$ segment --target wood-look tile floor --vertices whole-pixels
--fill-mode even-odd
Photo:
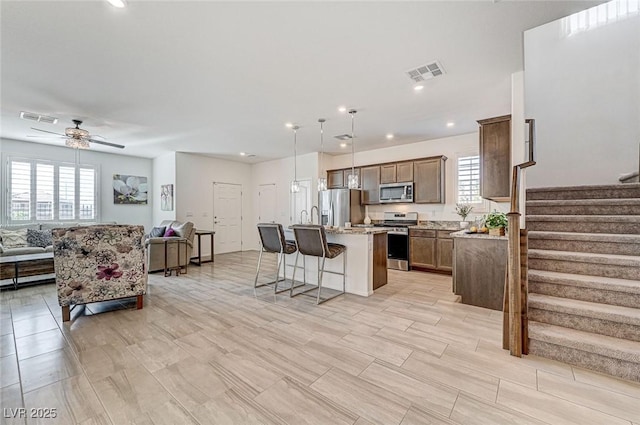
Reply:
[[[426,273],[390,271],[390,283],[368,298],[346,295],[316,307],[310,297],[274,296],[269,287],[259,288],[256,297],[252,288],[257,252],[217,255],[216,263],[189,267],[188,274],[174,277],[151,274],[144,310],[131,309],[136,302],[97,303],[72,311],[72,322],[63,324],[53,283],[0,293],[0,389],[3,424],[358,424],[628,424],[640,424],[640,385],[537,357],[514,358],[501,349],[501,313],[456,303],[451,291],[451,277]],[[31,417],[31,409],[56,409],[56,419]],[[22,406],[27,409],[27,419],[6,417]]]

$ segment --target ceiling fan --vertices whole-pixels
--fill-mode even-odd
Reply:
[[[31,128],[34,130],[59,136],[65,140],[65,144],[69,147],[81,149],[86,149],[90,147],[89,142],[122,149],[125,146],[105,141],[101,136],[91,136],[89,132],[79,127],[83,122],[80,120],[75,119],[71,121],[75,124],[75,127],[67,127],[64,134],[57,133],[45,130],[35,128]],[[27,136],[30,137],[49,137],[47,136]]]

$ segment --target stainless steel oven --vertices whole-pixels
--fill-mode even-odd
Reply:
[[[377,225],[388,228],[387,237],[387,268],[406,271],[409,271],[409,226],[418,224],[417,213],[413,212],[407,213],[385,212],[383,222]]]

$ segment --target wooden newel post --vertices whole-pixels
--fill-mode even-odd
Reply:
[[[511,212],[507,214],[508,216],[508,235],[509,241],[508,264],[508,279],[509,331],[509,344],[510,354],[521,358],[523,349],[522,344],[522,322],[521,283],[521,272],[520,268],[521,264],[520,253],[520,218],[521,214],[517,212]]]

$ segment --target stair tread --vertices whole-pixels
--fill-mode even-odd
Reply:
[[[553,283],[562,284],[562,282],[572,283],[576,286],[587,288],[603,289],[636,294],[640,294],[640,281],[627,279],[585,275],[566,273],[551,271],[529,269],[528,276],[529,281],[540,281],[548,283]]]
[[[591,253],[566,251],[529,249],[528,254],[529,258],[558,260],[591,263],[596,263],[612,265],[635,267],[640,267],[640,256],[624,255],[613,254]]]
[[[529,338],[531,339],[568,347],[582,351],[595,353],[600,355],[617,359],[636,363],[640,363],[640,342],[633,341],[592,333],[577,330],[543,323],[530,321],[529,324]]]
[[[572,215],[526,215],[526,221],[547,221],[564,222],[568,221],[575,222],[592,222],[615,223],[640,223],[640,215],[578,215],[580,214]]]
[[[595,303],[591,302],[551,296],[547,295],[531,293],[528,299],[529,308],[534,308],[538,309],[570,314],[578,316],[600,319],[637,326],[640,326],[640,309],[607,304]]]
[[[597,198],[593,199],[568,199],[546,200],[526,200],[526,206],[557,206],[561,205],[570,206],[584,206],[595,205],[599,206],[624,205],[640,205],[640,199],[636,198]]]
[[[606,242],[629,243],[640,243],[640,235],[634,234],[593,233],[565,232],[549,231],[529,231],[527,236],[531,239],[550,239],[571,240],[575,240],[593,242]]]
[[[550,187],[528,188],[526,192],[550,192],[567,191],[571,191],[596,190],[604,190],[634,188],[640,188],[640,183],[628,183],[624,184],[617,183],[619,184],[601,185],[591,185],[569,186]]]

